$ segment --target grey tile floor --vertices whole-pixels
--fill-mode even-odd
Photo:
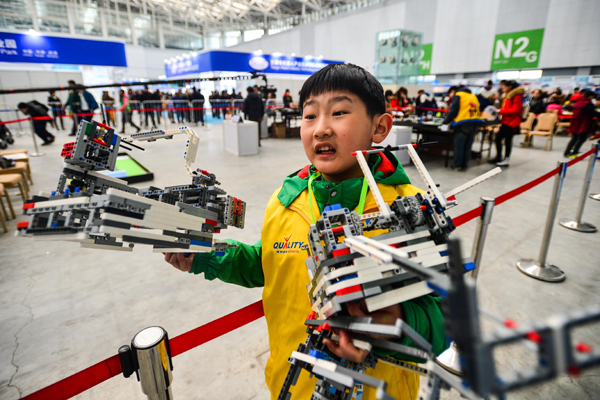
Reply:
[[[13,400],[31,393],[115,354],[119,346],[128,343],[136,332],[150,325],[161,325],[173,337],[261,299],[261,289],[246,289],[179,272],[165,263],[160,256],[143,247],[128,253],[81,249],[75,244],[60,242],[39,242],[13,236],[17,221],[8,222],[11,232],[0,237],[0,399]],[[552,187],[552,180],[495,209],[488,236],[478,285],[481,305],[495,314],[521,321],[567,311],[600,301],[600,281],[598,277],[600,233],[582,234],[555,226],[548,260],[565,270],[568,280],[559,284],[544,283],[524,276],[514,266],[519,258],[534,258],[538,255]],[[262,376],[268,353],[265,321],[261,319],[175,358],[173,390],[175,399],[266,399],[269,395]],[[239,158],[223,151],[220,125],[207,128],[195,128],[201,139],[199,154],[195,165],[215,173],[227,192],[248,202],[245,230],[229,229],[221,235],[251,243],[259,239],[265,204],[284,177],[307,163],[300,140],[264,140],[259,155]],[[515,148],[511,166],[500,175],[459,196],[459,206],[449,212],[454,217],[477,206],[480,196],[497,196],[554,169],[568,138],[556,137],[553,151],[545,152],[540,141],[533,149]],[[133,156],[155,173],[154,185],[161,186],[187,181],[182,161],[183,138],[147,144],[145,152],[134,151]],[[510,399],[594,399],[600,392],[600,376],[596,368],[577,377],[562,377],[556,381],[510,394]],[[59,155],[63,143],[71,140],[60,133],[55,144],[42,148],[47,156],[30,159],[35,181],[33,192],[53,190],[62,167]],[[76,397],[80,399],[145,399],[137,381],[117,376]],[[442,159],[428,158],[423,160],[434,178],[447,191],[492,168],[474,161],[466,174],[444,169]],[[583,162],[569,169],[560,202],[558,217],[574,217],[586,167]],[[510,348],[499,353],[498,358],[503,368],[524,365],[529,359],[522,348]],[[470,254],[476,223],[472,221],[458,228],[453,236],[461,238],[465,254]],[[600,202],[588,200],[583,219],[600,226]],[[599,330],[596,325],[581,333],[592,344],[600,345]],[[32,150],[31,136],[17,138],[16,146]],[[406,168],[416,186],[423,185],[414,167]],[[592,191],[600,192],[600,175],[598,171],[592,182]],[[458,398],[457,392],[446,392],[441,398]]]

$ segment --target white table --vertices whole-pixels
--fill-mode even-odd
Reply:
[[[229,121],[224,121],[222,125],[223,127],[223,142],[225,150],[238,156],[258,154],[258,123],[253,121],[248,121],[246,120],[241,123],[237,123]]]

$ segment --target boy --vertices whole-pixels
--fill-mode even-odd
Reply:
[[[313,75],[306,81],[300,93],[299,105],[303,112],[301,136],[305,152],[311,164],[287,177],[282,187],[273,194],[266,208],[261,240],[253,246],[236,242],[240,248],[228,250],[224,257],[218,258],[209,253],[199,253],[186,259],[182,254],[165,254],[165,259],[178,269],[196,274],[204,272],[206,280],[216,279],[249,287],[264,286],[263,302],[269,334],[270,356],[265,373],[266,381],[272,399],[276,399],[289,369],[288,357],[306,338],[304,320],[311,311],[306,290],[309,279],[305,264],[306,252],[297,250],[306,242],[309,229],[327,204],[339,204],[350,209],[364,208],[364,213],[378,211],[377,205],[371,193],[361,200],[363,174],[352,152],[371,148],[372,143],[382,143],[392,128],[392,116],[385,112],[386,106],[383,88],[377,80],[362,68],[349,64],[335,64],[324,68]],[[393,324],[397,318],[401,318],[433,344],[433,351],[439,354],[446,346],[440,300],[432,296],[424,296],[369,314],[379,323]],[[384,200],[390,203],[399,196],[410,196],[420,192],[410,182],[396,158],[388,153],[381,155],[372,155],[368,160]],[[411,400],[416,398],[419,385],[419,375],[380,363],[374,370],[367,370],[368,374],[389,382],[388,393],[398,399]],[[353,346],[347,333],[341,331],[339,344],[328,341],[329,350],[339,356],[359,363],[367,354]],[[315,380],[303,371],[292,391],[292,399],[309,399],[314,389]],[[365,316],[364,303],[348,305],[348,312],[355,316]],[[363,399],[375,399],[375,391],[365,387]],[[314,197],[309,196],[307,189],[311,175]],[[403,338],[401,343],[411,345],[410,340]]]

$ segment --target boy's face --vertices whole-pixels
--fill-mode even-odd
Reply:
[[[363,176],[362,172],[352,152],[370,149],[373,142],[381,143],[388,134],[392,126],[392,118],[390,114],[377,115],[372,118],[368,116],[365,104],[358,96],[346,91],[332,91],[308,98],[303,106],[303,118],[301,126],[301,136],[305,152],[312,165],[323,175],[324,179],[336,182]]]

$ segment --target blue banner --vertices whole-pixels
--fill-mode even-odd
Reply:
[[[24,34],[0,32],[0,62],[38,63],[61,64],[107,66],[112,66],[127,67],[124,43],[69,38],[45,36],[34,34]]]
[[[302,74],[310,75],[330,64],[343,63],[339,61],[324,60],[320,58],[312,57],[301,58],[284,55],[272,55],[223,51],[209,51],[202,53],[185,56],[181,56],[165,61],[166,76],[169,78],[204,72],[216,71],[249,72],[257,71],[264,73]]]

